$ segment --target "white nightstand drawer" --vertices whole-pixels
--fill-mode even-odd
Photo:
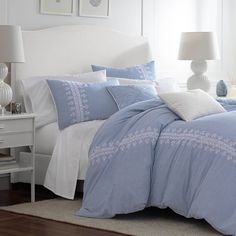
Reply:
[[[25,133],[7,134],[1,135],[0,133],[0,148],[21,147],[20,146],[34,145],[33,144],[33,133],[31,132],[27,132]]]
[[[0,120],[0,134],[2,133],[13,132],[15,133],[20,132],[33,131],[33,120],[31,119],[19,119],[15,120]]]
[[[14,173],[21,172],[30,171],[31,175],[31,201],[34,202],[35,200],[35,115],[33,114],[21,113],[23,114],[15,114],[13,115],[9,113],[5,113],[4,115],[0,115],[0,149],[10,148],[11,150],[10,152],[12,157],[16,159],[16,163],[12,164],[9,160],[9,163],[6,162],[2,165],[0,161],[0,174],[4,174],[8,173],[12,174]],[[32,160],[29,165],[24,165],[19,158],[19,154],[20,148],[26,146],[31,146],[31,156]]]

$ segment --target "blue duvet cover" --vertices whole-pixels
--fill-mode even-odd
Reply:
[[[97,133],[90,148],[89,159],[89,166],[85,183],[83,204],[77,215],[88,217],[105,218],[113,217],[117,214],[124,214],[138,211],[150,206],[155,206],[161,208],[169,207],[178,213],[186,217],[203,218],[219,231],[226,234],[236,235],[236,111],[207,116],[190,122],[183,122],[158,99],[148,101],[137,103],[120,111],[107,120]]]

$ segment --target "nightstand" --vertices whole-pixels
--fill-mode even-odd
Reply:
[[[18,172],[31,171],[31,201],[34,202],[35,200],[35,114],[30,114],[23,113],[21,114],[10,114],[0,115],[0,149],[10,148],[14,150],[16,148],[26,146],[30,146],[32,154],[32,159],[31,163],[27,166],[22,164],[19,160],[16,159],[16,163],[9,164],[5,163],[4,165],[0,163],[0,174],[10,174]]]

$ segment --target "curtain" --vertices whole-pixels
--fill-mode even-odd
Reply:
[[[181,32],[190,31],[213,31],[217,33],[220,50],[222,42],[221,40],[222,30],[222,14],[221,0],[156,0],[154,3],[154,41],[154,57],[157,62],[157,73],[159,77],[174,77],[181,83],[185,83],[187,79],[192,73],[190,67],[190,61],[181,61],[177,59]],[[222,68],[221,61],[211,61],[209,64],[208,75],[210,80],[217,80],[221,73]]]

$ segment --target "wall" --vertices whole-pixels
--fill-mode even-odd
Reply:
[[[45,15],[39,14],[39,0],[8,0],[8,24],[17,24],[21,25],[23,29],[27,30],[36,29],[59,25],[66,24],[97,24],[113,28],[120,31],[126,32],[132,34],[141,34],[141,0],[110,0],[110,17],[106,19],[107,18],[98,18],[78,17],[78,0],[74,0],[74,12],[73,16],[65,16]]]
[[[155,17],[154,19],[156,27],[155,28],[155,54],[157,62],[159,75],[161,77],[172,77],[176,78],[180,82],[185,82],[187,78],[191,75],[191,72],[189,64],[191,62],[181,61],[177,61],[178,53],[179,43],[181,32],[186,31],[192,31],[196,30],[196,2],[199,0],[183,0],[179,1],[167,0],[160,0],[155,2]]]
[[[223,49],[223,67],[225,74],[225,78],[236,81],[236,44],[235,46],[236,38],[236,16],[235,12],[236,8],[236,1],[234,0],[224,0],[223,9],[223,21],[224,25],[222,34],[223,36],[223,41],[222,45]]]
[[[220,49],[222,50],[222,56],[221,61],[210,61],[209,64],[208,76],[213,80],[233,78],[236,79],[236,69],[234,61],[236,61],[236,48],[234,45],[236,34],[236,15],[233,13],[236,8],[236,0],[183,0],[179,1],[171,0],[110,0],[110,17],[105,19],[98,18],[78,17],[78,4],[79,0],[74,0],[74,12],[73,16],[65,16],[43,15],[39,14],[39,0],[0,0],[0,23],[17,24],[21,25],[23,29],[27,30],[36,29],[65,24],[95,24],[109,27],[129,34],[138,35],[142,34],[148,37],[153,48],[153,54],[157,62],[157,70],[159,76],[169,76],[177,78],[180,82],[185,82],[188,77],[192,73],[190,69],[189,62],[177,60],[177,56],[180,32],[184,31],[205,30],[218,32]]]
[[[67,24],[91,24],[105,26],[126,33],[133,35],[142,35],[147,36],[150,40],[151,45],[153,48],[154,42],[154,7],[153,7],[156,0],[110,0],[110,16],[107,18],[100,18],[80,17],[78,16],[79,0],[74,0],[74,11],[73,16],[41,15],[39,11],[40,0],[0,0],[0,16],[5,16],[0,18],[0,24],[5,24],[3,23],[21,25],[23,30],[31,30]]]
[[[7,22],[7,1],[5,0],[0,0],[0,23],[2,24],[6,24]]]
[[[174,49],[176,50],[178,46],[178,41],[173,42],[174,38],[171,34],[173,27],[172,16],[175,15],[175,23],[181,24],[188,21],[188,25],[192,25],[195,20],[192,4],[199,0],[181,0],[182,3],[176,2],[173,7],[173,0],[110,0],[110,17],[106,19],[82,17],[78,17],[78,0],[74,0],[74,12],[73,16],[65,16],[45,15],[39,14],[39,0],[0,0],[0,2],[7,2],[7,23],[21,25],[24,30],[30,30],[65,24],[96,24],[109,27],[129,34],[138,35],[143,35],[148,37],[154,52],[154,56],[158,61],[158,73],[161,75],[172,75],[176,76],[177,71],[183,71],[181,65],[186,65],[186,63],[178,63],[176,55],[173,53],[169,54],[164,51],[166,47],[170,50]],[[170,61],[176,63],[175,70],[169,71],[170,65]],[[187,73],[189,73],[189,66],[185,66]],[[191,20],[187,19],[189,15],[191,15]],[[180,66],[180,70],[176,69],[179,64]],[[184,16],[179,20],[179,15]],[[180,32],[180,28],[174,28]],[[186,75],[182,76],[185,80]],[[168,7],[172,4],[172,8]],[[173,35],[177,35],[175,31]],[[176,8],[179,11],[175,12]]]

